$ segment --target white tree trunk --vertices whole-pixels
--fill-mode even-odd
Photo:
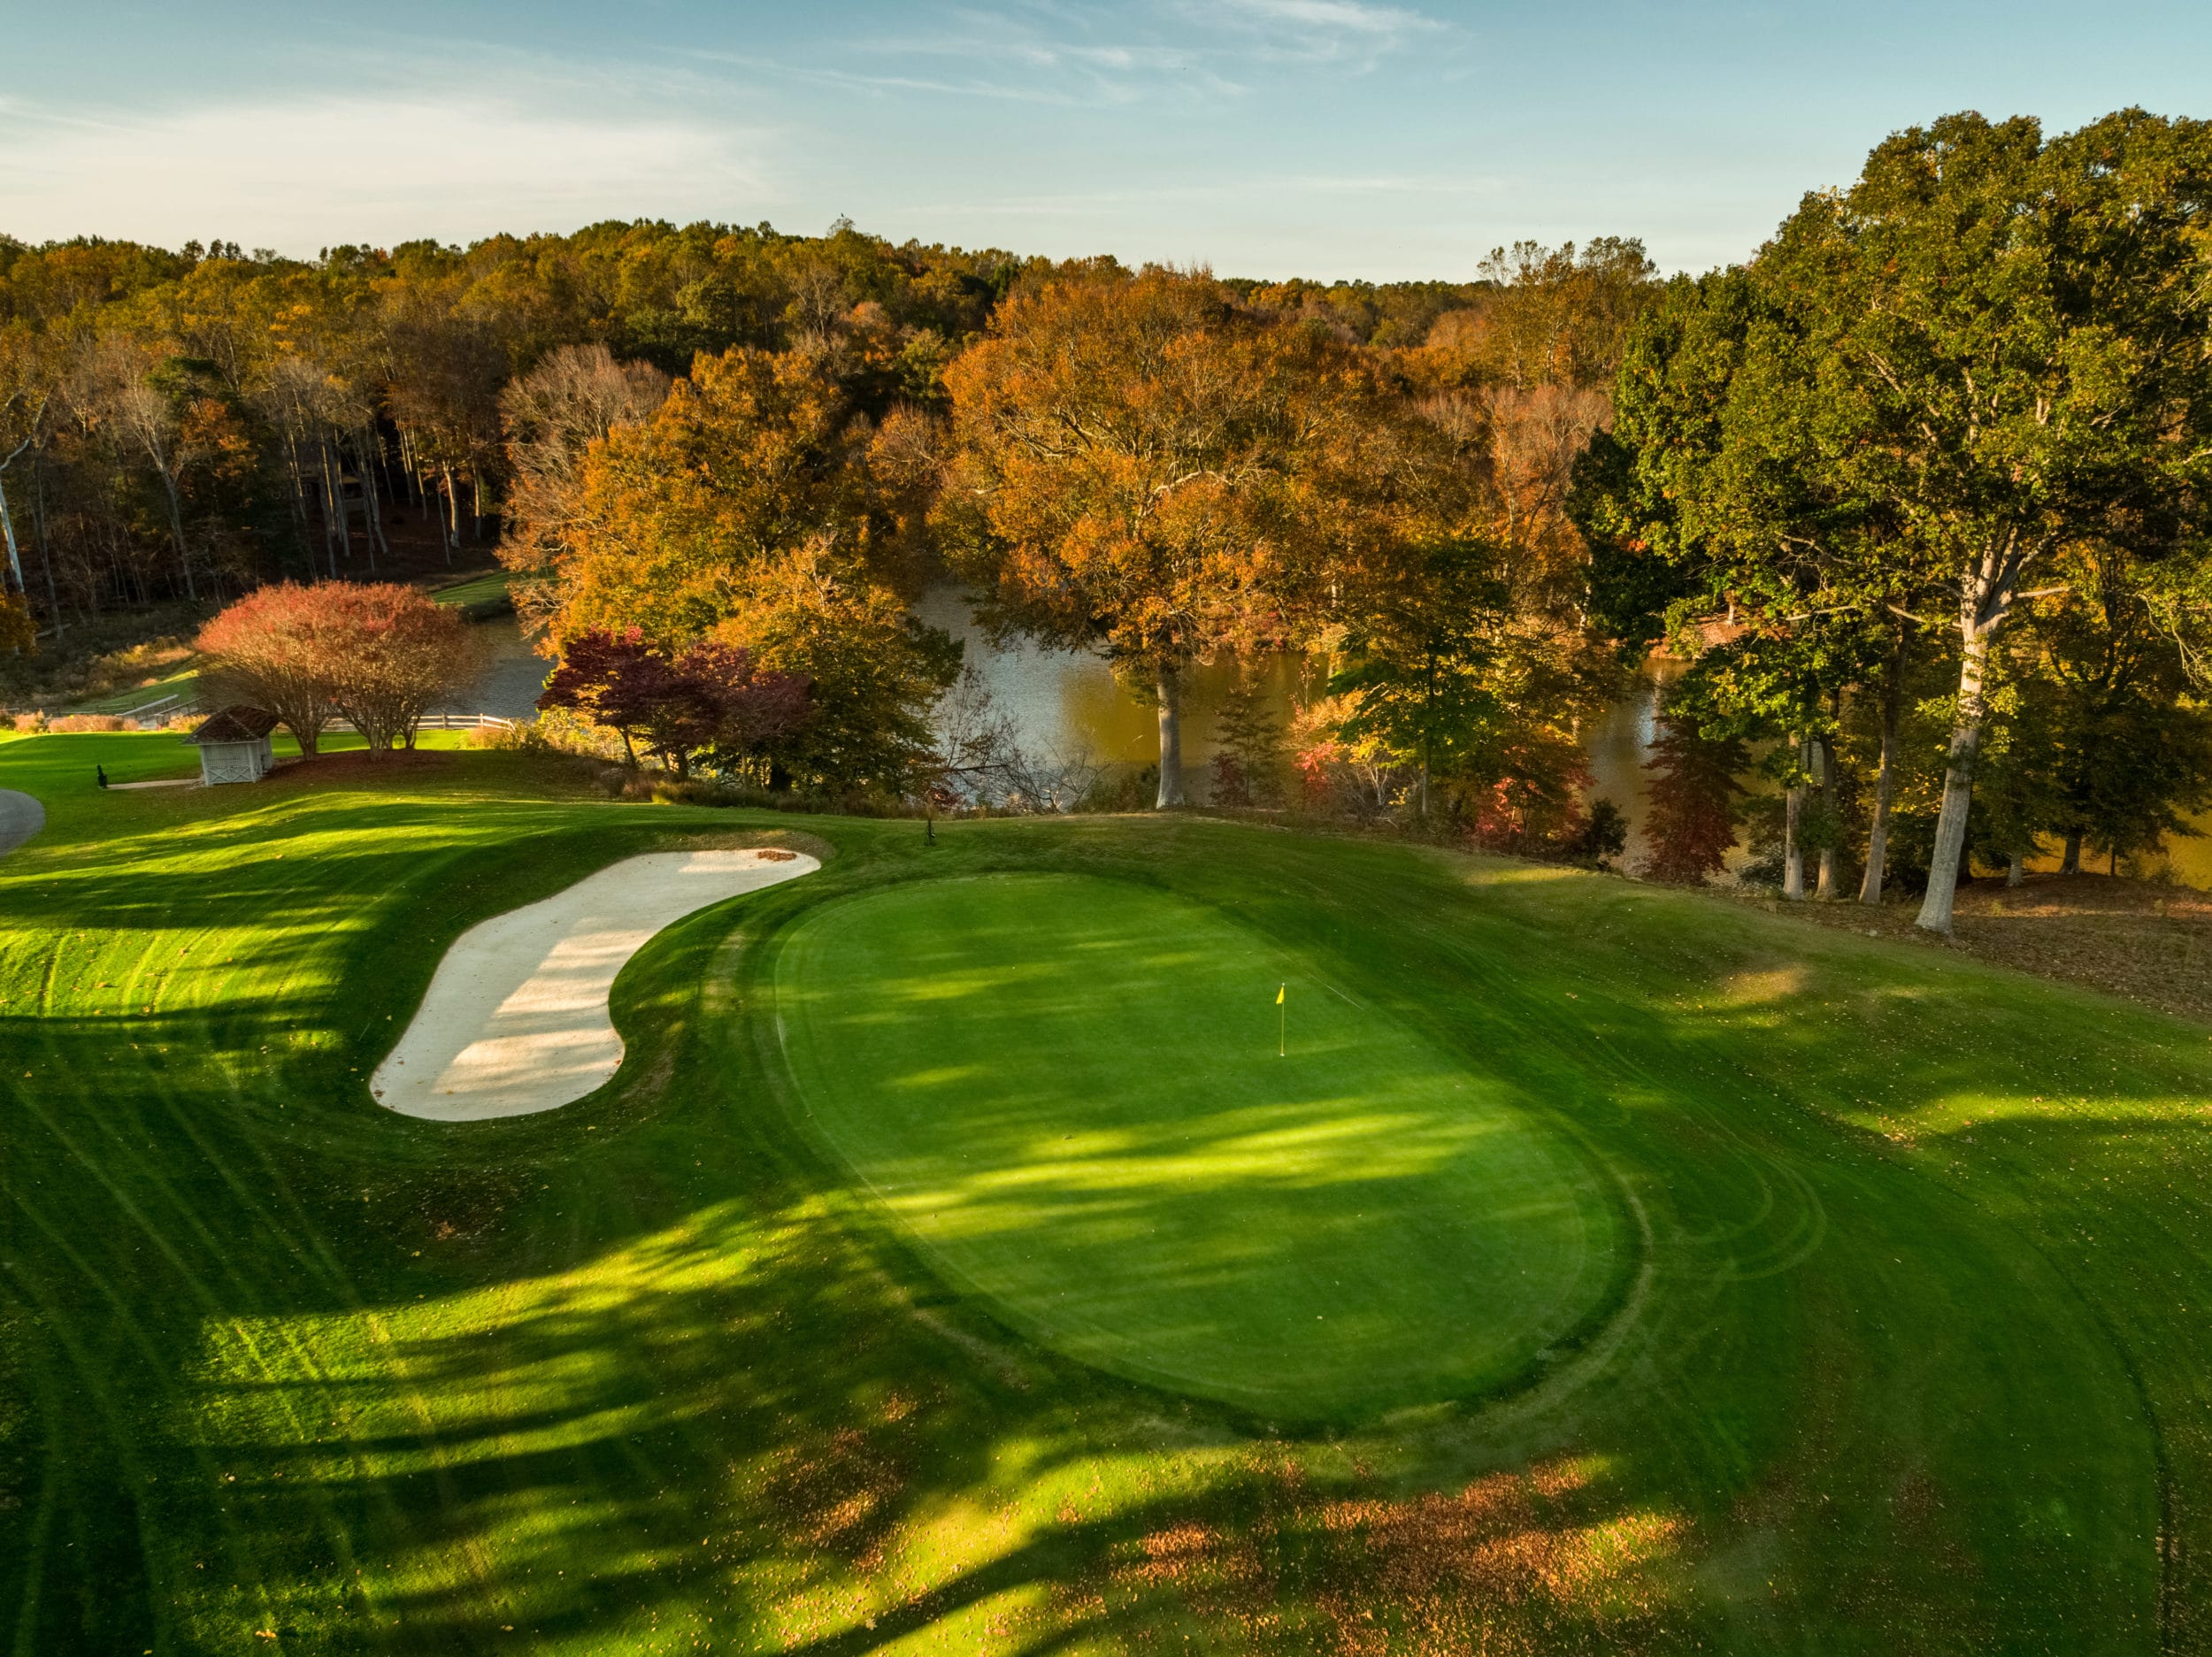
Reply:
[[[1815,739],[1818,758],[1818,774],[1821,796],[1832,825],[1838,802],[1832,740],[1824,736]],[[1835,896],[1837,879],[1837,850],[1832,844],[1819,851],[1816,898],[1821,901],[1831,901]]]
[[[457,493],[450,466],[441,466],[441,475],[448,508],[449,533],[447,541],[445,557],[449,566],[452,562],[452,551],[459,543]]]
[[[44,511],[42,474],[38,457],[35,453],[33,463],[34,516],[56,636],[60,637],[65,626],[59,604],[54,566],[53,553]]]
[[[1985,688],[1989,643],[2008,613],[2024,572],[2049,548],[2052,538],[2025,542],[2015,528],[1993,536],[1962,579],[1960,622],[1963,648],[1959,695],[1927,891],[1916,924],[1924,929],[1947,933],[1951,930],[1955,886],[1967,832],[1974,773],[1985,711]]]
[[[173,540],[183,575],[188,602],[196,602],[196,593],[189,554],[181,525],[180,501],[173,476],[165,464],[158,469],[166,493]]]
[[[374,443],[381,449],[372,427],[365,439],[356,439],[362,454],[361,472],[371,572],[375,572],[377,550],[380,547],[388,562],[390,548],[382,529],[374,461],[366,444]]]
[[[1929,874],[1929,886],[1916,924],[1924,929],[1947,933],[1951,929],[1958,868],[1964,847],[1984,710],[1984,688],[1989,632],[1978,626],[1970,631],[1964,647],[1957,717],[1950,747],[1942,801]]]
[[[1164,809],[1186,804],[1183,783],[1179,717],[1179,673],[1172,664],[1162,664],[1157,677],[1159,750],[1159,775],[1156,809]]]
[[[1894,792],[1901,702],[1901,643],[1899,655],[1892,659],[1891,676],[1884,689],[1882,742],[1867,855],[1860,896],[1862,904],[1879,907],[1886,872],[1886,840]]]
[[[0,477],[0,533],[4,533],[10,572],[12,578],[12,590],[19,593],[27,592],[19,551],[6,499],[4,477]]]
[[[2016,851],[2011,855],[2008,863],[2006,885],[2009,887],[2017,887],[2024,885],[2024,857],[2020,852]]]
[[[1797,837],[1804,793],[1801,784],[1792,781],[1786,792],[1783,897],[1790,901],[1802,901],[1805,896],[1803,855]],[[1802,742],[1793,733],[1793,764],[1802,761]]]

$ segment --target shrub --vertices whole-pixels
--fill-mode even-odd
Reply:
[[[535,722],[518,722],[511,724],[483,724],[472,730],[465,740],[470,747],[486,750],[541,753],[556,751],[556,746]]]
[[[20,733],[31,733],[48,730],[47,716],[42,711],[16,713],[12,717],[12,729]]]
[[[112,714],[76,714],[58,717],[47,721],[46,729],[57,733],[68,733],[102,732],[119,732],[132,728],[131,724],[120,716]]]
[[[1625,850],[1629,825],[1624,815],[1610,799],[1601,797],[1589,803],[1579,827],[1559,843],[1559,855],[1567,862],[1587,867],[1603,869]]]
[[[1151,809],[1156,798],[1159,773],[1156,762],[1141,766],[1123,766],[1102,771],[1073,805],[1074,812],[1087,814],[1126,813]]]
[[[620,736],[626,758],[635,766],[637,745],[685,778],[698,756],[709,753],[718,762],[741,763],[772,752],[803,725],[807,713],[807,682],[794,675],[758,671],[747,649],[713,641],[696,643],[672,656],[654,647],[634,627],[621,634],[593,630],[569,640],[537,705],[543,710],[575,713]]]

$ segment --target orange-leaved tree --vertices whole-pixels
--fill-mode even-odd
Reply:
[[[857,554],[866,536],[867,509],[864,466],[867,433],[840,387],[807,355],[737,349],[718,358],[701,357],[647,420],[613,427],[588,450],[580,514],[570,526],[560,606],[549,620],[556,642],[589,631],[637,628],[650,641],[672,647],[704,634],[732,613],[735,584],[759,564],[826,541],[839,554]]]
[[[707,637],[746,650],[762,670],[805,680],[809,717],[778,761],[787,779],[803,787],[903,789],[928,737],[927,710],[959,671],[959,644],[914,618],[892,577],[910,565],[918,475],[930,464],[926,444],[910,419],[870,423],[822,351],[733,349],[718,357],[701,357],[648,419],[613,427],[586,451],[579,512],[565,530],[558,603],[548,622],[557,648],[595,633],[639,635],[671,656]]]
[[[331,582],[312,589],[326,605],[327,662],[333,675],[332,701],[365,740],[373,757],[388,753],[399,742],[411,750],[421,718],[433,703],[461,689],[480,675],[484,664],[481,639],[457,610],[436,603],[418,588],[395,583]]]
[[[1320,610],[1340,561],[1374,540],[1402,470],[1386,450],[1403,423],[1363,354],[1319,323],[1278,320],[1241,306],[1208,275],[1151,271],[1054,285],[1002,305],[986,338],[947,368],[955,438],[937,520],[955,566],[984,590],[986,623],[1056,645],[1103,650],[1131,683],[1157,698],[1160,739],[1159,807],[1183,802],[1179,694],[1185,668],[1219,652],[1282,647]]]
[[[329,581],[304,587],[287,583],[261,588],[225,610],[202,630],[197,645],[211,660],[205,678],[212,700],[245,702],[272,711],[296,736],[304,755],[315,755],[322,730],[334,715],[342,715],[363,737],[373,756],[388,752],[396,742],[412,748],[419,721],[432,703],[469,684],[482,670],[481,641],[457,611],[438,605],[419,589],[399,584]]]
[[[603,343],[558,348],[531,372],[507,383],[498,400],[510,478],[503,511],[505,525],[498,556],[518,575],[509,588],[528,625],[541,622],[562,601],[565,567],[573,552],[572,526],[582,512],[584,461],[592,445],[619,426],[634,426],[649,416],[667,395],[669,378],[647,363],[617,360]]]
[[[242,702],[268,710],[293,733],[303,756],[315,756],[323,728],[336,712],[331,657],[339,642],[331,636],[329,608],[323,595],[329,584],[306,587],[288,582],[260,587],[221,611],[201,629],[196,646],[210,661],[201,676],[203,700],[218,704]]]

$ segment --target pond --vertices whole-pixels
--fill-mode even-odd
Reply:
[[[1026,643],[995,648],[974,624],[964,593],[955,586],[930,589],[916,608],[923,618],[962,639],[998,710],[1010,718],[1022,748],[1047,760],[1150,764],[1157,756],[1157,725],[1154,707],[1121,684],[1104,658],[1085,652],[1048,649]],[[1648,803],[1649,774],[1646,770],[1660,693],[1681,665],[1670,658],[1654,657],[1587,737],[1593,797],[1611,799],[1628,820],[1631,839],[1623,863],[1632,869],[1643,850],[1642,828]],[[510,718],[530,719],[548,665],[520,636],[513,617],[498,617],[483,624],[495,637],[490,673],[475,692],[456,702],[451,711],[485,711]],[[1187,680],[1183,740],[1187,786],[1202,802],[1218,736],[1217,712],[1236,681],[1236,666],[1225,663],[1195,670]],[[2132,873],[2212,888],[2212,839],[2202,834],[2174,838],[2167,853],[2129,864]],[[1286,717],[1305,664],[1287,656],[1271,663],[1267,679],[1278,717]],[[2055,868],[2055,858],[2032,862],[2031,869]],[[2212,816],[2197,819],[2200,828],[2212,829]]]
[[[1157,758],[1158,737],[1155,708],[1119,682],[1107,661],[1090,653],[1046,649],[1027,643],[997,648],[974,625],[962,590],[948,587],[929,591],[917,608],[923,618],[963,640],[998,710],[1013,721],[1018,742],[1030,752],[1050,758],[1150,763]],[[1610,798],[1630,821],[1629,861],[1641,854],[1640,833],[1648,793],[1647,759],[1661,686],[1679,666],[1656,658],[1590,733],[1587,749],[1595,797]],[[1194,670],[1186,680],[1183,742],[1187,788],[1202,802],[1219,736],[1217,715],[1237,680],[1237,665],[1226,662]],[[1303,658],[1282,656],[1270,663],[1266,682],[1277,717],[1286,720],[1293,695],[1318,689]]]

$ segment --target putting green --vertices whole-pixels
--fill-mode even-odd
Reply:
[[[1562,1139],[1516,1106],[1505,1085],[1467,1070],[1220,912],[1130,884],[1084,876],[1023,874],[918,882],[823,906],[787,936],[774,974],[784,1052],[807,1116],[941,1270],[1030,1337],[1098,1368],[1286,1418],[1335,1421],[1477,1392],[1513,1378],[1592,1317],[1613,1284],[1629,1247],[1598,1174]],[[1278,984],[1287,982],[1287,1056],[1278,1057]]]

